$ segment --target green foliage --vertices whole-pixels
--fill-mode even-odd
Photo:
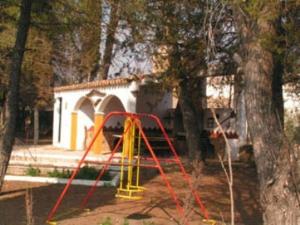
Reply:
[[[83,82],[88,80],[91,72],[100,59],[99,47],[101,26],[100,23],[102,7],[102,1],[83,0],[81,1],[56,1],[53,5],[54,16],[59,27],[55,25],[53,26],[58,30],[52,34],[54,50],[54,55],[53,62],[57,69],[55,70],[56,78],[55,76],[56,85],[58,85]]]
[[[71,174],[71,171],[69,170],[64,170],[60,171],[55,168],[52,172],[48,172],[48,176],[50,177],[65,178],[70,178]]]
[[[24,55],[21,80],[20,85],[20,106],[28,106],[32,107],[37,106],[41,108],[52,106],[52,77],[53,73],[51,65],[50,66],[52,47],[51,42],[48,38],[47,33],[44,29],[47,27],[39,25],[46,23],[49,14],[46,9],[49,9],[49,5],[44,1],[33,1],[31,24],[26,45],[26,51]],[[0,74],[1,72],[0,85],[2,90],[7,91],[8,79],[10,71],[10,61],[11,53],[13,50],[15,40],[16,26],[16,22],[19,16],[19,1],[4,1],[7,3],[0,6],[1,15],[0,18],[0,25],[3,29],[0,29]]]
[[[29,168],[26,169],[26,175],[31,176],[38,176],[42,173],[41,172],[39,168],[35,168],[30,165]]]
[[[95,180],[97,177],[100,171],[93,167],[85,166],[83,167],[82,167],[76,177],[78,179],[82,179]],[[102,177],[102,180],[110,180],[111,178],[109,174],[109,173],[106,172]]]
[[[97,177],[99,171],[93,167],[83,166],[85,167],[82,167],[76,177],[78,179],[84,179],[95,180]]]
[[[76,179],[82,179],[91,180],[95,180],[97,177],[100,171],[93,167],[85,166],[80,169],[78,175],[77,173]],[[64,170],[60,171],[55,168],[52,172],[48,172],[48,176],[50,177],[65,178],[70,178],[72,174],[72,171],[68,170]],[[102,176],[102,180],[110,180],[111,178],[112,177],[108,174],[110,173],[106,173]]]

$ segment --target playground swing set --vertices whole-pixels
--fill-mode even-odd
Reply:
[[[193,188],[190,176],[186,172],[180,159],[168,135],[159,118],[152,114],[140,114],[124,112],[110,112],[105,117],[101,125],[95,133],[92,139],[88,145],[82,157],[50,212],[48,213],[47,224],[53,225],[57,224],[54,217],[62,201],[84,162],[92,147],[97,137],[101,132],[109,119],[116,116],[121,116],[125,117],[124,127],[124,131],[111,153],[107,161],[105,162],[96,179],[86,195],[81,202],[79,210],[83,210],[95,191],[98,183],[105,172],[111,165],[116,165],[120,166],[120,179],[119,186],[117,189],[116,197],[126,199],[137,200],[142,198],[142,194],[146,189],[140,185],[140,167],[150,168],[154,168],[158,170],[176,206],[176,208],[180,216],[184,219],[185,213],[184,209],[179,200],[162,167],[160,162],[167,162],[177,164],[181,172],[183,179],[187,184],[204,218],[203,222],[211,225],[215,225],[216,221],[210,219],[208,212],[201,200],[196,190]],[[142,127],[142,118],[152,120],[159,128],[173,155],[173,159],[159,159],[156,155]],[[149,163],[142,164],[141,149],[141,145],[142,139],[151,156],[152,157],[144,159]],[[120,157],[114,156],[121,146],[122,143],[122,152]],[[112,161],[114,159],[119,159],[118,163]],[[185,221],[184,224],[186,225],[189,223]]]

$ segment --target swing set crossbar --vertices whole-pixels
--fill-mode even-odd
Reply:
[[[140,114],[125,112],[109,112],[105,117],[101,125],[96,132],[87,147],[83,155],[76,168],[73,172],[67,183],[58,198],[55,204],[49,213],[47,219],[47,224],[53,224],[53,219],[56,212],[72,183],[72,182],[78,173],[87,156],[91,150],[94,143],[96,139],[100,134],[108,120],[115,116],[119,116],[128,117],[132,119],[133,123],[130,123],[128,126],[124,128],[124,132],[111,152],[111,154],[100,171],[93,185],[90,189],[87,194],[82,201],[80,205],[80,209],[84,208],[96,189],[98,183],[103,175],[110,165],[117,164],[111,160],[115,159],[114,155],[118,150],[124,140],[125,135],[129,132],[131,126],[135,125],[140,133],[141,137],[145,144],[151,155],[151,158],[144,158],[148,161],[152,161],[156,164],[154,165],[141,164],[138,166],[151,167],[158,169],[167,188],[173,200],[176,205],[176,209],[181,217],[185,217],[184,209],[181,205],[176,193],[175,192],[160,163],[164,161],[176,163],[179,167],[182,174],[184,180],[188,185],[195,200],[199,207],[200,211],[205,219],[209,221],[209,215],[196,190],[193,188],[190,176],[186,172],[182,163],[170,139],[159,118],[152,114],[146,114],[142,113]],[[168,144],[173,155],[174,159],[161,159],[157,158],[155,153],[146,135],[143,130],[141,123],[141,118],[147,118],[155,122],[160,129],[164,137]],[[137,190],[141,190],[141,187],[137,187]],[[136,196],[138,200],[138,196]]]

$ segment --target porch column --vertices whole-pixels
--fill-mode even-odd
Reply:
[[[93,145],[93,146],[92,150],[94,154],[99,154],[103,151],[104,143],[103,144],[104,140],[103,129],[102,129],[98,136],[97,136]],[[96,134],[96,133],[102,124],[104,119],[104,113],[103,113],[99,112],[101,113],[95,113],[94,124],[94,134]]]
[[[77,112],[72,112],[71,117],[71,128],[70,135],[71,133],[70,144],[70,149],[72,150],[76,150],[77,148],[77,119],[78,117]]]

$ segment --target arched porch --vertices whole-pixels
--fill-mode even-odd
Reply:
[[[112,150],[114,143],[115,139],[114,135],[117,134],[121,134],[123,130],[124,118],[125,117],[120,116],[116,116],[111,118],[106,122],[105,126],[96,140],[96,145],[98,149],[102,149],[102,151],[108,151]],[[98,130],[102,123],[104,118],[109,112],[118,111],[124,112],[126,111],[124,106],[120,99],[116,96],[114,95],[110,95],[106,97],[105,97],[99,106],[96,110],[95,121],[95,130]]]
[[[99,99],[96,101],[91,98],[85,96],[80,98],[76,103],[71,115],[71,132],[70,149],[75,150],[84,150],[87,146],[89,141],[91,141],[93,134],[98,130],[102,123],[104,118],[109,112],[116,111],[126,111],[124,105],[118,97],[114,95],[108,95],[99,101]],[[124,118],[120,117],[113,117],[106,123],[104,128],[98,136],[95,141],[93,148],[93,152],[97,154],[103,152],[110,151],[113,143],[113,134],[121,132],[123,128]]]

